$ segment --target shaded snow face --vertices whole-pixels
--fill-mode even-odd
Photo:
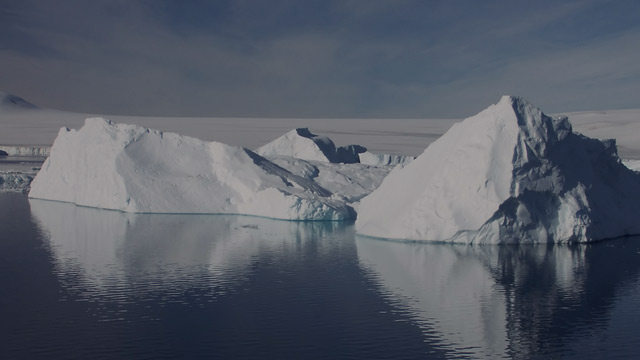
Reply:
[[[350,207],[332,197],[332,193],[312,181],[293,174],[249,150],[214,142],[207,142],[189,137],[147,129],[131,125],[115,124],[102,118],[92,118],[79,130],[62,129],[51,150],[51,154],[34,180],[29,195],[33,198],[64,201],[86,206],[133,212],[168,213],[221,213],[244,214],[295,220],[340,220],[352,218],[354,214]]]
[[[391,173],[379,188],[362,201],[356,226],[361,234],[379,237],[416,240],[465,242],[469,243],[582,242],[640,232],[636,219],[640,211],[640,181],[638,176],[620,163],[613,141],[602,142],[573,133],[566,117],[548,117],[523,99],[504,96],[500,102],[452,127],[448,132],[426,149],[423,154],[407,166]]]

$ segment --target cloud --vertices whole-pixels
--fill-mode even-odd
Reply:
[[[283,117],[457,117],[474,114],[506,93],[522,94],[548,112],[613,107],[640,107],[637,99],[640,53],[633,46],[640,38],[640,7],[635,1],[572,1],[559,3],[547,1],[393,1],[363,0],[327,1],[260,0],[244,1],[97,1],[63,0],[56,2],[26,0],[0,5],[0,32],[7,34],[0,47],[0,89],[20,94],[40,105],[94,113]]]

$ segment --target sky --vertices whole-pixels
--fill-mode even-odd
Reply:
[[[74,111],[105,114],[168,116],[350,118],[460,118],[469,116],[498,101],[501,95],[521,95],[548,113],[640,107],[640,0],[526,0],[158,0],[0,0],[0,90],[21,96],[39,106]]]

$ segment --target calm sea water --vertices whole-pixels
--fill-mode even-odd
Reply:
[[[466,246],[399,243],[356,237],[351,224],[289,222],[239,216],[165,215],[137,215],[79,207],[68,204],[29,200],[22,194],[0,194],[0,359],[242,358],[305,359],[325,358],[398,359],[435,358],[634,358],[640,351],[640,238],[627,238],[585,246]]]

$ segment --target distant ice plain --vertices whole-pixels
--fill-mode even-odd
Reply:
[[[194,137],[204,140],[218,142],[255,149],[295,128],[308,127],[315,133],[328,136],[339,146],[353,144],[365,146],[372,152],[416,156],[422,153],[426,147],[461,119],[308,119],[286,118],[207,118],[151,117],[112,115],[101,115],[117,123],[126,123]],[[85,119],[96,115],[45,109],[26,109],[0,112],[0,144],[9,145],[26,144],[51,145],[61,127],[80,128],[83,124]],[[575,130],[587,136],[603,139],[608,138],[616,138],[620,156],[624,159],[640,159],[640,109],[623,110],[594,111],[566,113]]]

